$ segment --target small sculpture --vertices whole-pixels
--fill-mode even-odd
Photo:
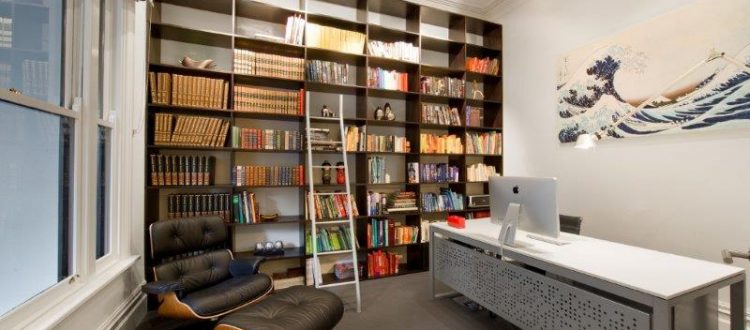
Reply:
[[[321,110],[321,116],[324,117],[334,117],[334,115],[332,111],[326,106],[328,105],[323,105],[322,109]]]
[[[475,80],[473,80],[472,89],[473,89],[472,96],[473,99],[482,100],[485,98],[484,94],[479,88],[478,82]]]
[[[374,114],[374,118],[377,120],[382,120],[384,116],[384,114],[383,110],[379,105],[375,110]]]
[[[386,103],[384,107],[385,111],[385,120],[392,121],[396,120],[395,119],[395,114],[392,109],[389,103]]]
[[[337,176],[337,184],[345,184],[346,179],[345,175],[344,162],[340,161],[336,163],[337,169],[336,168]]]
[[[189,68],[202,69],[214,69],[216,66],[213,59],[208,59],[200,61],[196,60],[194,60],[188,56],[183,57],[180,61],[179,61],[182,65]]]
[[[326,159],[322,164],[323,168],[322,169],[322,183],[325,185],[329,185],[331,181],[331,165]]]

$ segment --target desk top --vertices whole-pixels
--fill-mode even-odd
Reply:
[[[667,300],[745,272],[742,268],[735,267],[612,242],[583,236],[561,233],[560,240],[572,243],[560,246],[527,238],[527,232],[517,229],[516,240],[519,244],[515,247],[505,246],[504,250],[536,259],[543,262],[584,274]],[[489,218],[466,220],[466,228],[460,229],[451,227],[444,222],[431,224],[436,228],[499,247],[498,238],[501,226],[491,223]]]

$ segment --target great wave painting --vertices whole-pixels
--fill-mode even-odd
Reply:
[[[717,1],[702,1],[635,26],[622,33],[569,53],[562,57],[559,64],[558,101],[557,111],[559,140],[563,143],[574,142],[580,134],[591,134],[597,139],[618,138],[733,128],[750,128],[750,18],[750,0],[721,0]]]

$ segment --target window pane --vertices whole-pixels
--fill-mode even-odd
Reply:
[[[14,88],[25,95],[40,99],[57,105],[61,105],[61,85],[63,25],[63,15],[64,1],[56,0],[26,0],[22,1],[0,1],[0,88],[5,89]]]
[[[96,233],[97,238],[96,243],[96,257],[97,259],[109,253],[110,249],[110,226],[109,203],[109,195],[110,161],[109,163],[111,129],[99,126],[97,157],[97,195],[96,200],[97,204]]]
[[[11,104],[0,100],[0,154],[2,158],[0,165],[0,196],[0,259],[4,263],[0,269],[0,291],[4,295],[0,300],[0,316],[15,307],[51,286],[70,274],[68,264],[70,233],[72,161],[72,121],[59,116]]]

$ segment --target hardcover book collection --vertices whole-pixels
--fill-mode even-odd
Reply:
[[[404,72],[400,72],[395,70],[387,70],[380,68],[372,68],[371,66],[368,70],[368,74],[367,87],[408,92],[409,90],[408,78],[409,74]]]
[[[215,193],[209,194],[171,194],[167,196],[168,219],[197,217],[211,215],[218,215],[226,222],[230,221],[231,213],[230,209],[231,199],[231,194]]]
[[[241,74],[262,76],[296,80],[304,80],[304,59],[273,54],[262,53],[241,49],[234,49],[234,69],[235,73]]]
[[[349,73],[349,65],[344,63],[340,63],[318,60],[308,60],[306,67],[307,79],[309,81],[333,84],[350,84],[348,79]]]
[[[498,174],[494,166],[488,165],[481,163],[477,163],[467,167],[467,182],[484,182],[488,181],[490,176],[496,175]]]
[[[302,45],[303,40],[303,36],[306,20],[300,15],[295,15],[293,16],[289,16],[287,19],[284,42],[289,44],[298,45]]]
[[[344,226],[331,226],[320,228],[317,233],[317,237],[316,241],[317,245],[317,253],[335,251],[350,250],[354,248],[351,243],[350,239],[351,235],[348,227]],[[313,245],[311,232],[309,230],[306,234],[306,245],[305,243],[306,254],[313,254]]]
[[[498,132],[492,131],[493,132],[477,133],[466,133],[466,139],[467,143],[466,148],[466,153],[469,154],[494,155],[502,155],[502,134]]]
[[[417,63],[419,62],[420,49],[411,43],[402,41],[392,42],[386,42],[374,40],[370,40],[368,43],[368,53],[371,55],[386,58],[412,62]]]
[[[233,167],[232,174],[232,184],[237,187],[250,186],[300,186],[304,184],[304,165],[290,166],[265,166],[239,165]]]
[[[239,148],[249,150],[302,150],[302,134],[298,131],[288,131],[268,129],[246,128],[235,127],[232,127],[231,144],[233,148]]]
[[[330,138],[330,129],[324,128],[313,128],[311,127],[308,132],[311,145],[311,149],[315,151],[341,151],[341,146],[338,142]]]
[[[195,76],[191,76],[158,72],[149,72],[149,81],[151,97],[153,103],[181,106],[198,107],[208,109],[227,109],[227,104],[229,88],[229,84],[227,80]]]
[[[154,123],[154,145],[181,146],[223,147],[229,130],[230,123],[228,120],[212,117],[199,116],[177,115],[162,113],[156,113]]]
[[[459,78],[445,77],[422,76],[420,80],[420,92],[424,94],[459,98],[463,98],[465,94],[465,87],[464,80]]]
[[[386,174],[385,158],[376,156],[374,157],[368,157],[368,163],[369,183],[377,184],[384,183],[390,183]]]
[[[465,151],[460,137],[452,134],[448,135],[438,135],[422,133],[420,136],[420,152],[426,154],[461,154]]]
[[[259,223],[259,206],[257,202],[255,193],[245,191],[232,195],[233,221],[234,223],[243,224],[254,224]]]
[[[233,105],[235,111],[277,114],[292,115],[304,115],[304,89],[291,91],[285,90],[257,88],[245,85],[234,84]]]
[[[394,212],[402,212],[417,211],[418,209],[417,207],[416,192],[410,191],[400,191],[402,192],[393,193],[388,195],[387,204],[387,210],[389,213]]]
[[[483,58],[471,57],[466,58],[466,70],[468,71],[475,72],[492,75],[497,75],[499,72],[499,61],[497,58],[491,59],[488,57]]]
[[[335,28],[334,27],[324,26],[308,22],[305,37],[307,46],[328,49],[347,53],[358,54],[363,54],[365,42],[365,36],[363,33]]]
[[[422,198],[422,212],[432,212],[453,211],[464,210],[464,195],[454,192],[449,188],[440,188],[440,193],[422,193],[421,200]]]
[[[387,214],[386,208],[388,204],[388,193],[368,191],[367,193],[366,202],[367,216],[376,216],[383,215]]]
[[[403,260],[403,255],[378,250],[367,254],[367,278],[376,278],[395,275],[399,273],[401,261]]]
[[[367,128],[366,126],[348,126],[346,132],[346,143],[347,151],[385,152],[399,152],[406,153],[411,152],[411,146],[409,141],[406,137],[392,136],[385,136],[370,134],[366,134]]]
[[[417,243],[418,241],[419,227],[413,226],[405,226],[398,222],[392,219],[371,219],[367,226],[366,230],[367,248],[375,248]]]
[[[348,218],[347,208],[348,208],[346,195],[341,193],[325,195],[313,195],[314,207],[316,214],[316,220],[336,220]],[[351,206],[352,216],[355,217],[359,215],[355,202],[352,200]]]
[[[415,177],[419,179],[414,182],[410,181],[410,183],[419,183],[420,181],[423,183],[435,183],[460,182],[460,170],[458,166],[451,166],[446,163],[420,163],[412,162],[407,165],[410,169],[415,167]]]
[[[201,186],[210,185],[212,180],[211,174],[213,169],[213,157],[209,156],[195,155],[169,155],[149,154],[151,183],[152,186]]]
[[[442,104],[423,103],[422,106],[421,117],[422,123],[456,126],[461,126],[461,120],[458,108]]]

